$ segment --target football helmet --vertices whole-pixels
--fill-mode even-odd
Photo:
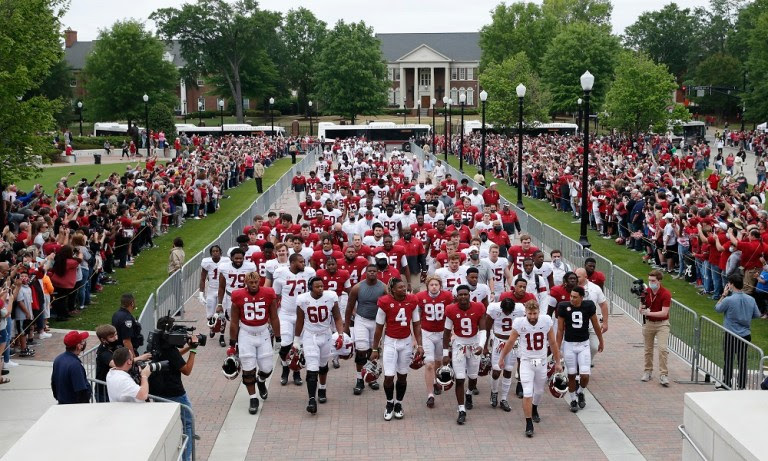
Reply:
[[[410,369],[417,370],[423,367],[424,363],[424,356],[423,354],[419,354],[416,350],[414,350],[412,358],[410,365]]]
[[[239,376],[241,369],[241,365],[239,359],[236,355],[231,355],[226,357],[223,363],[222,367],[222,371],[226,378],[230,380],[234,380]]]
[[[354,354],[355,349],[354,344],[350,336],[343,332],[343,344],[341,349],[336,350],[335,347],[332,347],[331,353],[342,359],[350,359]],[[331,341],[334,345],[340,333],[333,333]]]
[[[481,376],[487,376],[491,372],[492,368],[491,356],[490,354],[486,354],[481,357],[479,366],[478,375]]]
[[[555,363],[554,359],[552,355],[549,355],[547,359],[547,377],[548,379],[552,377],[552,376],[555,372]],[[564,371],[565,369],[564,359],[561,358],[561,367]]]
[[[291,348],[286,358],[289,368],[294,371],[299,371],[304,368],[306,364],[302,347],[297,348]]]
[[[454,383],[455,379],[455,374],[451,366],[444,365],[437,368],[436,373],[436,384],[445,391],[451,389]]]
[[[208,325],[213,333],[224,333],[226,325],[226,320],[225,316],[216,313],[208,320]]]
[[[549,389],[551,394],[556,398],[562,398],[568,391],[568,380],[567,375],[563,372],[558,373],[554,373],[549,381]]]
[[[364,366],[361,373],[363,379],[365,383],[370,383],[374,382],[378,379],[382,372],[382,366],[378,362],[369,360]]]

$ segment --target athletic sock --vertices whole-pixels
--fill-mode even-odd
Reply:
[[[577,400],[576,399],[576,393],[574,392],[569,392],[569,396],[571,401]]]
[[[466,410],[465,405],[458,405],[458,411],[460,412],[464,411],[465,412]]]
[[[502,381],[501,386],[501,392],[500,399],[503,400],[507,400],[508,395],[511,387],[512,379],[511,377],[509,378],[504,377],[500,380]]]
[[[500,378],[493,379],[492,377],[491,390],[491,392],[496,393],[498,392],[500,382]]]
[[[395,384],[396,398],[398,401],[402,401],[406,392],[407,384],[406,382],[396,382]]]

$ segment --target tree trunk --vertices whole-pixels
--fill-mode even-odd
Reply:
[[[234,72],[234,93],[236,113],[236,118],[238,123],[244,123],[243,104],[242,90],[241,83],[241,79],[239,73],[239,66]]]

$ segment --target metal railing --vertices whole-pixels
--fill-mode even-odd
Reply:
[[[699,457],[703,461],[709,461],[709,460],[687,432],[684,425],[680,424],[678,427],[679,432],[681,433],[681,437],[687,441],[695,452]]]
[[[703,373],[705,382],[709,382],[710,377],[725,385],[728,381],[723,369],[726,337],[735,351],[745,351],[746,374],[745,389],[760,389],[764,368],[768,363],[759,347],[735,335],[717,323],[674,300],[670,308],[670,331],[668,349],[690,365],[692,382],[699,383]],[[629,291],[633,281],[637,278],[596,252],[584,248],[577,242],[556,229],[530,215],[502,196],[501,204],[508,204],[517,215],[522,229],[531,236],[533,244],[546,253],[556,249],[560,250],[564,261],[574,268],[583,267],[586,258],[593,257],[596,261],[597,268],[607,276],[604,291],[609,301],[610,313],[618,309],[641,325],[644,319],[639,310],[639,299]],[[456,179],[467,178],[471,187],[477,187],[482,194],[485,188],[446,163],[446,172]],[[425,158],[425,152],[413,142],[410,150],[421,159]]]

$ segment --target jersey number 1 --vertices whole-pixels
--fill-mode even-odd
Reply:
[[[530,333],[525,334],[527,345],[527,350],[536,350],[536,351],[544,349],[544,334],[541,332],[536,332],[532,334]]]

